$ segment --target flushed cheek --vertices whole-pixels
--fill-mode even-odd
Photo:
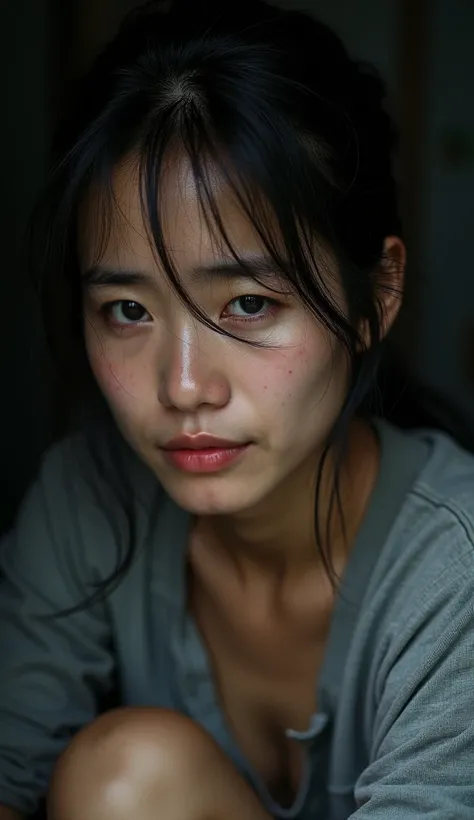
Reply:
[[[275,436],[285,437],[287,441],[292,437],[316,436],[320,433],[324,434],[339,412],[345,393],[345,369],[342,359],[327,346],[320,343],[296,346],[290,350],[283,351],[266,351],[265,367],[248,368],[247,384],[254,397],[254,402],[262,411],[272,428]]]
[[[87,345],[91,368],[101,391],[114,412],[120,416],[136,414],[140,407],[143,409],[144,405],[143,401],[149,379],[146,364],[135,359],[124,355],[123,351],[115,351],[112,345],[102,344],[97,340]],[[142,399],[138,403],[137,399]]]
[[[313,390],[315,382],[319,381],[325,369],[324,363],[320,361],[315,370],[315,354],[302,347],[296,347],[290,350],[266,350],[264,360],[246,369],[246,379],[250,389],[260,394],[262,390],[267,394],[269,401],[278,401],[287,403],[292,397],[296,397],[307,390]]]

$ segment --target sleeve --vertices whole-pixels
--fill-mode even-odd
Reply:
[[[62,453],[56,452],[47,457],[39,479],[23,505],[15,530],[0,544],[0,802],[26,814],[33,813],[46,790],[54,763],[74,733],[96,716],[100,697],[106,697],[113,685],[114,669],[109,621],[105,603],[95,604],[67,616],[57,614],[82,603],[92,593],[89,584],[100,579],[104,569],[104,557],[112,539],[106,520],[99,508],[89,503],[70,473],[73,467]]]
[[[432,820],[472,820],[474,813],[474,565],[471,547],[469,556],[453,565],[424,598],[420,595],[414,616],[400,631],[387,655],[383,684],[376,711],[375,729],[372,733],[370,763],[355,785],[355,797],[358,808],[351,816],[354,820],[418,820],[428,817]]]

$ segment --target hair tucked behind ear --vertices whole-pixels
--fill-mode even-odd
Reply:
[[[340,463],[349,422],[373,388],[381,350],[379,295],[384,284],[381,272],[384,237],[400,233],[396,191],[390,164],[395,132],[382,104],[385,94],[383,83],[371,70],[351,60],[338,37],[324,25],[301,13],[276,9],[261,0],[177,0],[166,14],[152,1],[130,14],[87,76],[71,110],[66,113],[58,133],[56,167],[37,224],[41,251],[40,280],[47,330],[61,373],[72,375],[83,396],[91,384],[82,331],[82,307],[76,243],[78,214],[92,185],[102,193],[103,237],[105,241],[114,204],[111,189],[112,173],[121,160],[132,155],[138,159],[143,208],[158,257],[174,288],[201,322],[214,326],[190,299],[168,252],[159,206],[164,165],[177,151],[188,157],[204,218],[216,237],[237,260],[239,255],[227,237],[210,182],[210,167],[222,172],[280,273],[319,322],[346,348],[351,365],[350,389],[326,446]],[[317,496],[315,522],[321,556],[331,574],[329,531],[338,500],[338,472],[336,468],[332,506],[326,523],[320,521]],[[348,307],[346,316],[333,301],[324,277],[328,248],[339,272]],[[125,508],[133,488],[126,486],[126,477],[118,473],[109,478]],[[130,520],[129,548],[113,579],[120,581],[134,557],[133,521]],[[368,346],[359,333],[362,326],[368,330]]]

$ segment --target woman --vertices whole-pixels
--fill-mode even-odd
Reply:
[[[436,433],[403,434],[362,411],[374,383],[383,342],[399,310],[405,258],[391,167],[393,133],[380,80],[350,59],[334,33],[302,14],[278,11],[262,1],[178,3],[164,16],[149,3],[128,19],[98,62],[61,134],[60,156],[43,213],[42,284],[52,341],[84,400],[75,431],[48,454],[11,537],[2,547],[0,723],[0,819],[19,818],[33,812],[47,791],[49,819],[230,820],[275,818],[385,820],[471,818],[474,805],[473,459]],[[93,384],[106,402],[95,401]]]

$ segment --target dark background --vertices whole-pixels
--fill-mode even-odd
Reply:
[[[391,414],[410,423],[428,418],[452,431],[466,446],[474,447],[474,278],[471,268],[471,242],[474,235],[474,104],[474,0],[281,0],[281,4],[310,10],[338,30],[354,56],[375,63],[389,85],[391,109],[403,134],[399,173],[410,262],[405,309],[392,340],[392,368],[383,384]],[[2,316],[0,323],[0,531],[9,525],[22,494],[32,478],[51,431],[51,401],[48,378],[48,365],[35,295],[28,281],[25,247],[25,230],[31,209],[48,173],[50,136],[61,100],[104,42],[111,36],[122,14],[134,5],[133,0],[0,0],[1,137],[0,152]]]

